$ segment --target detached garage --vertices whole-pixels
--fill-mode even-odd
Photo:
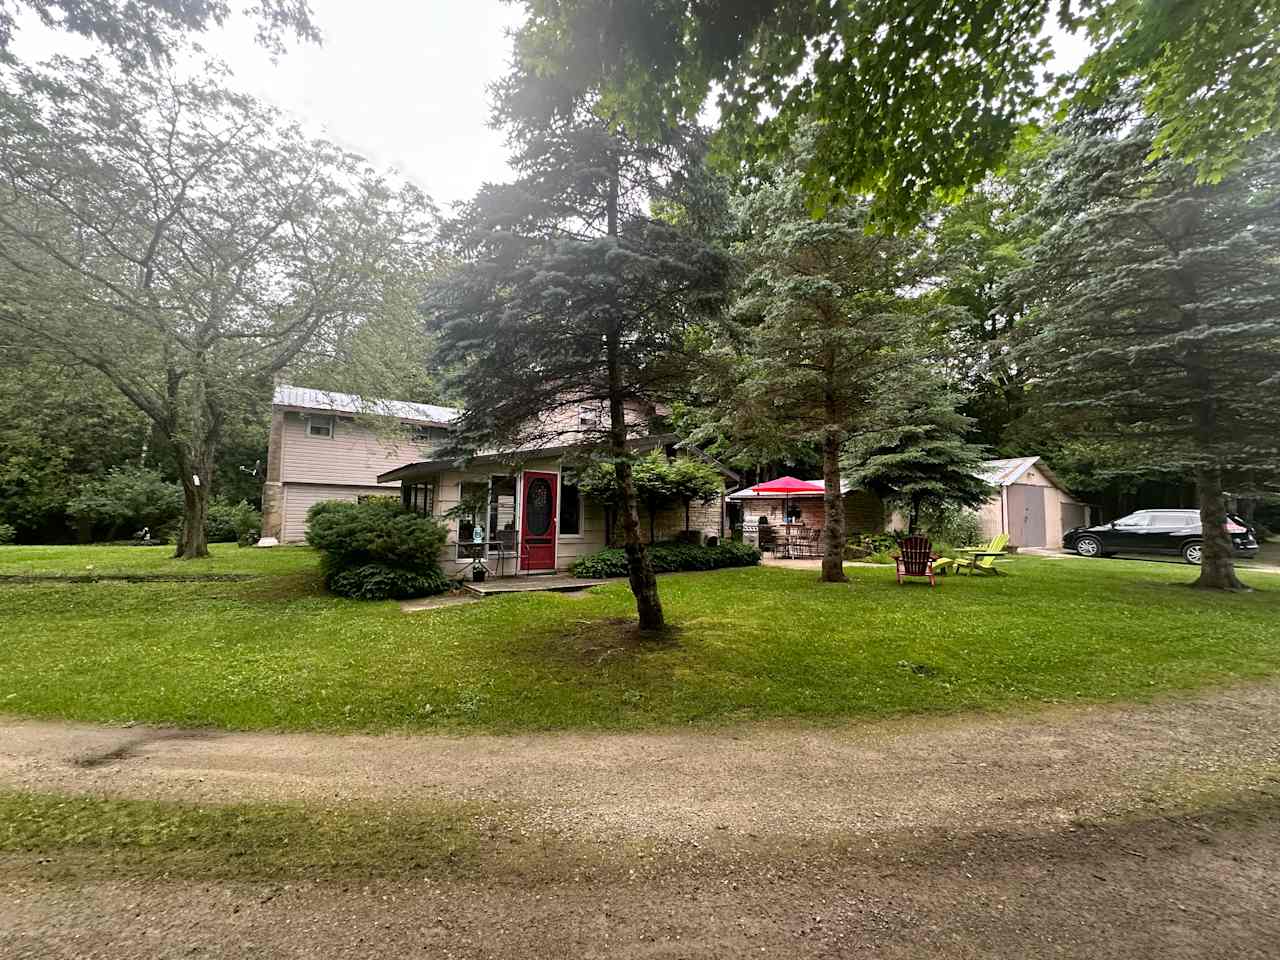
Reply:
[[[981,476],[1000,491],[979,510],[984,536],[991,537],[1007,532],[1011,545],[1021,547],[1060,547],[1063,531],[1089,523],[1089,507],[1071,496],[1039,457],[984,461]]]

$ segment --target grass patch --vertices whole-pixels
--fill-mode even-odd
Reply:
[[[1256,593],[1223,597],[1182,588],[1195,572],[1184,565],[1019,558],[1006,565],[1009,578],[951,577],[931,591],[924,583],[896,586],[892,569],[849,567],[850,585],[821,584],[811,571],[763,567],[663,576],[660,589],[674,635],[660,643],[639,643],[628,633],[635,606],[624,582],[604,584],[582,597],[523,593],[404,615],[394,602],[372,603],[331,598],[316,587],[314,554],[303,549],[249,551],[230,547],[231,555],[266,556],[281,569],[245,583],[153,583],[0,585],[0,711],[37,717],[230,728],[334,731],[431,730],[629,729],[780,718],[815,721],[916,712],[999,708],[1031,703],[1127,699],[1280,673],[1280,582],[1273,575],[1241,573]]]
[[[197,560],[177,560],[172,557],[174,546],[147,547],[95,545],[69,547],[65,546],[0,546],[0,575],[19,576],[62,575],[115,575],[148,574],[182,576],[237,574],[278,575],[311,571],[316,565],[316,555],[310,548],[299,546],[267,548],[241,548],[229,542],[209,545],[210,557]]]
[[[0,853],[22,855],[41,864],[43,876],[82,875],[87,869],[115,875],[168,875],[198,879],[352,877],[389,875],[418,870],[439,873],[469,866],[480,848],[480,837],[467,810],[459,805],[390,805],[354,804],[338,807],[292,804],[203,805],[43,794],[0,793]]]

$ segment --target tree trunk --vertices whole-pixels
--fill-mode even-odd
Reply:
[[[1197,484],[1203,540],[1200,574],[1194,586],[1198,588],[1235,591],[1247,589],[1235,575],[1230,537],[1226,529],[1226,504],[1222,489],[1220,469],[1212,466],[1202,466],[1197,471]]]
[[[824,502],[825,515],[823,536],[825,543],[822,565],[821,580],[825,582],[847,582],[848,578],[843,572],[843,555],[846,536],[845,517],[841,487],[840,446],[840,437],[834,429],[828,428],[824,435],[823,446]]]
[[[908,535],[915,535],[917,531],[920,507],[920,498],[914,495],[911,499],[908,527]]]
[[[629,584],[636,601],[640,629],[645,632],[656,632],[665,629],[665,621],[655,576],[649,556],[641,539],[637,496],[626,448],[627,432],[620,352],[621,334],[617,320],[609,320],[606,336],[610,418],[610,444],[619,494],[625,553],[628,561]],[[618,175],[616,166],[607,201],[608,235],[618,236]],[[650,509],[650,520],[652,532],[653,513]]]
[[[180,559],[196,559],[209,557],[206,528],[210,484],[212,477],[212,450],[205,450],[193,456],[180,447],[177,458],[184,499],[183,521],[181,533],[175,549],[174,557]]]

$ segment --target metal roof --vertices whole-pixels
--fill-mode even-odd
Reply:
[[[977,475],[993,485],[1006,487],[1016,483],[1030,469],[1037,466],[1043,476],[1065,493],[1071,494],[1042,459],[1036,456],[1002,459],[984,461]]]
[[[393,417],[401,419],[439,425],[449,424],[460,415],[460,411],[450,407],[393,400],[366,398],[351,394],[286,385],[276,387],[273,397],[273,405],[299,409]]]

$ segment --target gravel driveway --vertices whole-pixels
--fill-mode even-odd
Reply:
[[[741,957],[1273,957],[1280,938],[1280,684],[1268,682],[1146,705],[1056,708],[1034,714],[919,719],[815,728],[764,725],[706,732],[496,737],[336,737],[108,728],[15,721],[0,724],[0,788],[211,802],[301,800],[313,804],[462,800],[490,810],[511,831],[591,848],[597,866],[579,876],[506,873],[447,879],[423,876],[344,883],[197,882],[161,877],[45,880],[29,858],[0,859],[0,956],[35,957]]]

